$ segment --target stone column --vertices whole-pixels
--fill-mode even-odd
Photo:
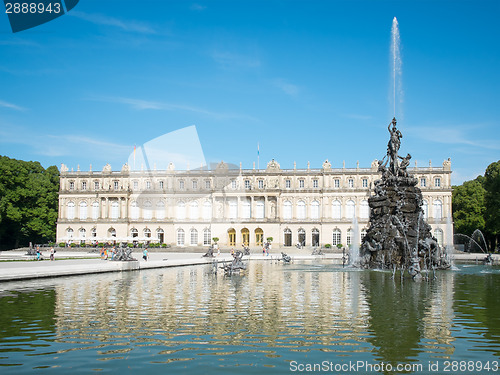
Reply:
[[[268,206],[269,202],[268,197],[266,194],[264,197],[264,218],[267,219],[269,218],[269,211],[270,211]]]
[[[251,203],[250,207],[251,211],[250,219],[256,218],[255,217],[255,201],[254,196],[249,197],[251,198]]]

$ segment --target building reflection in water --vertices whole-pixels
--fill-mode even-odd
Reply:
[[[60,339],[75,342],[96,339],[105,342],[127,337],[131,343],[153,342],[166,346],[177,346],[179,342],[188,343],[204,342],[215,345],[223,345],[257,347],[280,347],[300,351],[319,349],[329,352],[351,353],[371,351],[370,345],[364,345],[368,324],[369,312],[363,288],[359,281],[359,272],[332,272],[332,265],[318,264],[300,264],[286,265],[261,262],[252,262],[246,275],[227,277],[210,275],[206,266],[146,271],[88,277],[84,282],[74,283],[69,278],[67,283],[58,285],[55,314]]]
[[[488,351],[495,357],[500,351],[500,316],[496,313],[500,307],[500,272],[484,275],[482,269],[472,272],[438,272],[435,280],[419,282],[397,278],[393,280],[391,273],[345,269],[327,262],[299,262],[288,265],[265,262],[250,262],[246,275],[229,277],[210,274],[211,266],[198,266],[51,279],[0,285],[1,328],[0,343],[8,343],[0,351],[7,354],[5,361],[19,363],[24,360],[10,350],[13,337],[24,336],[35,344],[30,350],[36,352],[38,361],[45,359],[47,367],[55,360],[36,346],[36,340],[42,339],[59,358],[63,358],[74,368],[87,366],[88,361],[117,364],[115,360],[134,358],[138,364],[146,360],[152,363],[174,363],[197,360],[198,365],[213,361],[224,361],[233,365],[256,364],[286,367],[290,360],[313,361],[333,360],[340,361],[359,360],[373,362],[406,363],[427,360],[477,358],[471,353]],[[24,334],[33,326],[32,337]]]

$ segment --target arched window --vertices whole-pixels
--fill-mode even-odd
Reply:
[[[190,245],[192,246],[196,246],[198,242],[198,231],[195,229],[191,229],[190,234]]]
[[[75,216],[75,203],[71,201],[67,203],[67,219],[69,220],[73,220]]]
[[[97,231],[95,227],[91,229],[91,238],[94,239],[97,237]]]
[[[151,238],[151,230],[149,228],[145,228],[144,231],[144,238],[149,239]]]
[[[132,201],[131,204],[131,219],[134,220],[138,220],[139,218],[139,207],[137,202],[136,201]]]
[[[109,230],[108,228],[108,237],[115,238],[116,238],[116,230],[114,228],[110,228]]]
[[[185,233],[183,229],[178,229],[177,234],[177,245],[180,246],[184,246],[185,242]]]
[[[196,201],[192,201],[190,204],[190,206],[189,211],[190,209],[189,215],[191,220],[197,220],[199,217],[198,206],[198,202]]]
[[[203,204],[203,219],[207,220],[211,220],[212,216],[212,203],[209,201],[205,201]],[[210,246],[210,241],[209,244]]]
[[[292,203],[289,201],[285,201],[283,204],[283,218],[286,220],[291,220],[292,218]]]
[[[260,219],[264,219],[265,217],[265,204],[264,200],[260,199],[256,201],[256,218]],[[291,208],[291,204],[292,203],[288,202],[290,205],[290,210]],[[290,213],[290,219],[291,217],[291,211]]]
[[[426,221],[428,218],[428,204],[427,200],[423,200],[422,211],[423,209],[423,217]]]
[[[334,200],[332,203],[332,218],[335,219],[340,220],[341,218],[341,202],[337,200]]]
[[[85,240],[86,236],[86,230],[84,228],[80,228],[79,233],[79,237],[81,240]]]
[[[349,200],[346,204],[346,218],[349,219],[353,219],[355,215],[355,203],[353,200]]]
[[[152,218],[152,203],[149,201],[145,201],[143,205],[143,216],[144,220],[151,220]]]
[[[163,220],[165,217],[165,203],[161,200],[157,202],[156,207],[156,219],[161,220]]]
[[[177,204],[177,219],[182,220],[184,220],[186,216],[186,213],[185,204],[183,201],[179,201]]]
[[[159,228],[156,230],[158,242],[161,244],[165,243],[164,242],[164,230],[161,228]]]
[[[67,231],[67,237],[69,240],[73,239],[74,232],[72,228],[68,228]]]
[[[137,238],[138,238],[138,230],[136,228],[132,228],[131,231],[131,236],[133,240]]]
[[[319,219],[320,215],[320,205],[319,201],[315,200],[311,202],[311,219]]]
[[[251,218],[251,201],[248,199],[244,199],[242,202],[242,218],[247,219]]]
[[[97,202],[93,202],[92,207],[92,219],[94,220],[98,220],[100,215],[99,214],[99,202],[95,201]]]
[[[306,217],[306,205],[304,201],[301,200],[297,202],[297,218],[300,219],[305,219]]]
[[[79,205],[79,212],[80,220],[86,220],[87,218],[87,204],[85,201],[81,201]]]
[[[334,229],[333,232],[332,241],[332,245],[335,246],[339,244],[341,244],[341,233],[340,229]]]
[[[350,227],[350,229],[348,229],[347,234],[347,246],[350,246],[352,244],[353,240],[353,231]]]
[[[203,232],[203,245],[207,246],[211,244],[211,230],[209,228],[205,228]]]
[[[437,241],[440,246],[443,246],[443,231],[439,228],[438,228],[434,230],[434,237],[435,237]]]
[[[111,217],[113,220],[117,220],[119,217],[119,202],[117,201],[113,201],[111,207]]]
[[[433,201],[434,211],[434,218],[437,220],[441,220],[442,216],[442,204],[441,200],[437,199]]]
[[[368,219],[369,217],[369,205],[367,200],[363,200],[361,203],[360,212],[360,218],[363,219]]]

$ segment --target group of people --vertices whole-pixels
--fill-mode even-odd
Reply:
[[[42,251],[41,251],[39,246],[37,246],[36,249],[35,254],[37,262],[38,261],[43,260],[43,256]],[[51,246],[50,253],[50,260],[53,261],[55,260],[55,256],[56,250],[52,247]]]
[[[100,254],[102,260],[108,260],[109,256],[109,252],[111,255],[111,260],[115,260],[114,259],[118,251],[117,250],[115,246],[112,247],[112,248],[108,250],[108,248],[103,247]],[[149,259],[149,255],[148,248],[145,248],[143,251],[143,257],[142,255],[143,260],[147,261]]]

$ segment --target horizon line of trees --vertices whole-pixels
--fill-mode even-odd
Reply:
[[[487,251],[491,252],[498,251],[500,236],[500,161],[489,164],[485,171],[484,176],[480,175],[474,180],[466,181],[461,185],[457,186],[453,186],[452,201],[452,208],[455,233],[455,238],[457,239],[456,234],[461,234],[471,238],[477,229],[482,232],[486,241]],[[478,238],[474,237],[474,241],[479,245],[483,248],[482,238]]]
[[[30,243],[45,243],[55,241],[56,227],[58,212],[59,173],[57,166],[51,166],[46,169],[38,162],[13,159],[6,156],[0,156],[0,249],[8,249],[26,246]]]

